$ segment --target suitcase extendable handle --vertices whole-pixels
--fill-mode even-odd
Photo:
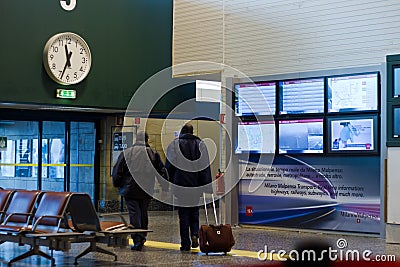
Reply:
[[[214,214],[215,220],[215,225],[219,225],[218,222],[216,210],[214,196],[215,195],[211,194],[212,198],[212,202]],[[203,191],[203,196],[205,208],[206,220],[207,225],[209,225],[208,213],[207,211],[206,196],[204,192]]]

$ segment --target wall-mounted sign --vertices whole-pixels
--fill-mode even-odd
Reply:
[[[133,132],[123,132],[125,133],[119,132],[114,132],[113,135],[113,151],[121,151],[133,145]]]
[[[7,150],[7,137],[0,136],[0,150]]]
[[[133,145],[135,138],[137,130],[137,126],[112,126],[111,129],[111,156],[110,154],[111,164],[110,173],[112,173],[112,168],[115,164],[116,163],[119,156],[123,150]]]
[[[56,96],[57,98],[68,99],[76,99],[76,90],[74,90],[68,89],[70,90],[64,89],[57,89],[56,92]]]
[[[382,219],[380,213],[381,209],[380,188],[379,184],[380,160],[379,156],[363,157],[356,157],[350,164],[347,158],[337,157],[275,156],[272,164],[262,156],[256,163],[244,160],[239,160],[239,171],[241,175],[239,185],[239,223],[253,225],[257,225],[318,230],[329,230],[379,234]],[[254,189],[253,181],[261,181],[261,185]]]

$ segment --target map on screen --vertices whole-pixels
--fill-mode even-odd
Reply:
[[[337,112],[360,111],[373,111],[378,109],[378,73],[371,73],[369,74],[352,75],[344,76],[328,77],[327,82],[328,108],[328,112]]]
[[[236,154],[245,153],[275,153],[275,123],[272,119],[271,121],[244,122],[239,122],[238,125],[237,143],[235,151]]]

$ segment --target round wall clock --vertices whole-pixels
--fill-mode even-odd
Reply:
[[[47,42],[44,48],[43,55],[43,61],[47,74],[56,82],[63,85],[67,85],[76,84],[84,80],[88,74],[91,67],[92,60],[90,50],[88,45],[83,38],[76,34],[71,32],[62,32],[64,33],[59,33],[51,37]]]

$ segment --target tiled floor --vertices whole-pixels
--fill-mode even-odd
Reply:
[[[400,244],[386,244],[385,240],[375,236],[366,236],[332,233],[310,232],[304,232],[272,229],[247,227],[233,227],[236,243],[232,252],[227,255],[215,254],[205,255],[196,249],[186,253],[179,252],[179,238],[178,217],[176,211],[167,211],[165,212],[150,212],[150,228],[154,231],[148,235],[148,240],[142,252],[132,251],[128,248],[120,249],[110,249],[118,254],[118,261],[114,262],[112,256],[96,253],[90,253],[79,260],[79,266],[197,266],[243,266],[264,264],[257,257],[257,252],[267,247],[269,252],[281,250],[288,252],[297,248],[297,246],[306,240],[319,240],[329,243],[333,249],[337,249],[337,241],[347,242],[346,250],[356,250],[360,252],[367,250],[372,251],[373,255],[394,255],[400,261]],[[74,244],[69,252],[54,252],[57,266],[74,266],[74,257],[82,250],[86,248],[86,244]],[[7,266],[8,260],[26,251],[29,247],[6,243],[0,246],[0,266]],[[49,266],[51,261],[35,256],[11,265],[13,266]],[[201,223],[206,222],[202,216]]]

